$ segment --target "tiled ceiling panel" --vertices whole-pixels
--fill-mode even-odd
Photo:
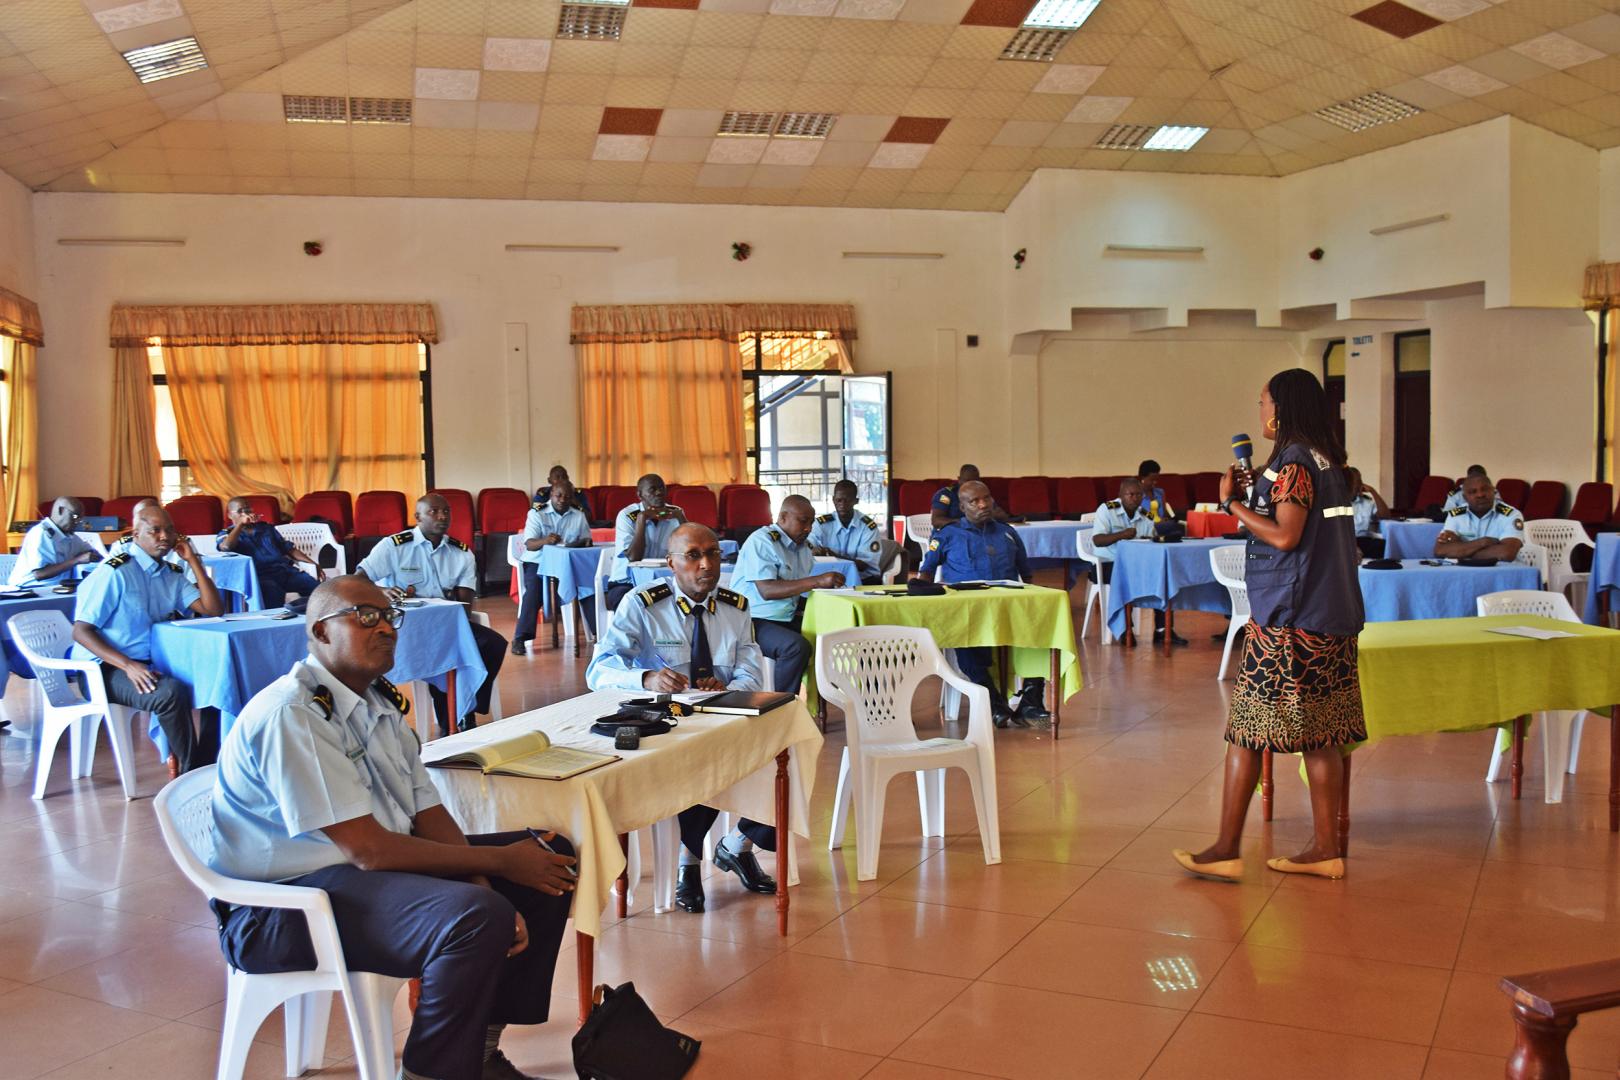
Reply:
[[[1004,208],[1036,168],[1088,168],[1279,176],[1506,114],[1600,148],[1620,145],[1620,0],[1104,0],[1048,62],[1002,60],[1033,0],[632,0],[617,40],[559,40],[560,0],[0,0],[0,167],[38,190],[322,194],[834,205],[992,210]],[[121,53],[194,36],[208,68],[142,85]],[[1113,127],[1154,130],[1165,124],[1211,129],[1184,154],[1105,148]],[[1400,117],[1356,130],[1321,119],[1375,93],[1401,104]],[[286,98],[347,101],[336,122],[288,122]],[[778,118],[816,113],[822,137],[797,140]],[[758,134],[724,132],[727,116],[767,117]],[[384,123],[353,102],[392,101]]]

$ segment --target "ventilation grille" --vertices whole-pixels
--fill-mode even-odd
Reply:
[[[775,135],[782,137],[807,138],[819,139],[827,137],[837,117],[834,113],[805,113],[787,112],[782,114],[775,127]]]
[[[195,37],[186,37],[166,42],[132,49],[122,54],[142,83],[149,83],[202,70],[209,66]]]
[[[349,100],[350,118],[354,124],[398,124],[409,125],[412,121],[412,98],[362,98],[356,97]]]
[[[556,37],[565,39],[588,40],[618,40],[621,35],[626,15],[625,7],[611,4],[595,3],[564,3],[561,9]]]
[[[1114,125],[1094,144],[1096,148],[1118,150],[1139,150],[1157,128],[1152,125]]]
[[[1390,96],[1376,91],[1319,109],[1315,114],[1318,118],[1352,132],[1357,132],[1376,126],[1397,121],[1421,113],[1422,109]]]
[[[1001,59],[1009,60],[1051,62],[1075,32],[1070,29],[1025,26],[1019,29],[1000,55]]]
[[[724,136],[770,136],[775,128],[778,114],[766,112],[752,112],[728,111],[722,117],[717,134]]]
[[[287,122],[315,123],[346,123],[348,119],[347,100],[342,97],[303,95],[283,95],[284,115]]]

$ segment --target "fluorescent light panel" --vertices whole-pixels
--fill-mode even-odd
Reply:
[[[1184,152],[1190,150],[1210,129],[1206,127],[1166,125],[1159,127],[1140,148],[1149,151],[1163,151]]]
[[[1352,132],[1358,132],[1376,126],[1396,121],[1422,113],[1421,109],[1391,96],[1376,91],[1316,110],[1315,114],[1318,118]]]
[[[612,0],[606,3],[564,3],[561,7],[556,37],[565,39],[586,40],[618,40],[621,35],[628,7],[628,0]]]
[[[1027,27],[1073,30],[1079,28],[1099,6],[1100,0],[1039,0],[1021,25]]]
[[[1094,146],[1101,149],[1128,150],[1141,149],[1143,145],[1155,132],[1151,125],[1116,124],[1110,127],[1097,141]]]
[[[191,73],[207,68],[208,64],[195,37],[185,37],[129,50],[121,54],[143,84]]]
[[[774,133],[777,137],[795,138],[826,139],[837,117],[835,113],[823,113],[784,112],[779,116]]]
[[[1000,58],[1006,60],[1052,62],[1058,53],[1074,34],[1074,30],[1043,27],[1024,26],[1017,30],[1014,36],[1004,48]]]
[[[717,131],[718,136],[769,136],[775,128],[778,118],[777,114],[772,112],[730,111],[724,113]]]

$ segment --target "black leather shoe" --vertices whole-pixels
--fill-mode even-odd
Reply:
[[[713,861],[717,869],[737,874],[743,885],[748,891],[764,894],[773,894],[778,890],[774,878],[764,872],[752,851],[739,854],[731,853],[723,843],[715,846]]]
[[[1013,713],[1003,702],[993,700],[991,706],[993,723],[996,728],[1003,729],[1008,728],[1014,717]]]
[[[1173,646],[1185,646],[1190,643],[1178,634],[1172,632],[1170,636],[1171,642]],[[1160,630],[1155,630],[1153,640],[1156,645],[1162,644],[1164,640],[1164,631]]]
[[[692,913],[704,913],[706,900],[702,882],[701,866],[697,864],[678,865],[675,893],[675,905],[683,910]]]
[[[526,655],[526,651],[525,642],[521,639],[513,639],[510,643],[510,654],[516,656],[522,656]]]

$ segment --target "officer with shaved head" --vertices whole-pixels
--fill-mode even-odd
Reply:
[[[75,533],[83,514],[82,506],[77,499],[64,496],[55,500],[49,518],[36,523],[27,532],[9,578],[9,585],[22,588],[56,585],[68,579],[76,566],[98,561],[101,557],[94,548]]]
[[[811,502],[798,494],[783,498],[775,525],[757,530],[742,543],[732,577],[732,588],[747,600],[754,623],[755,637],[763,653],[775,663],[775,691],[797,693],[812,651],[800,631],[805,595],[815,588],[836,588],[845,584],[842,575],[836,572],[814,573],[815,557],[808,538],[816,516]]]

